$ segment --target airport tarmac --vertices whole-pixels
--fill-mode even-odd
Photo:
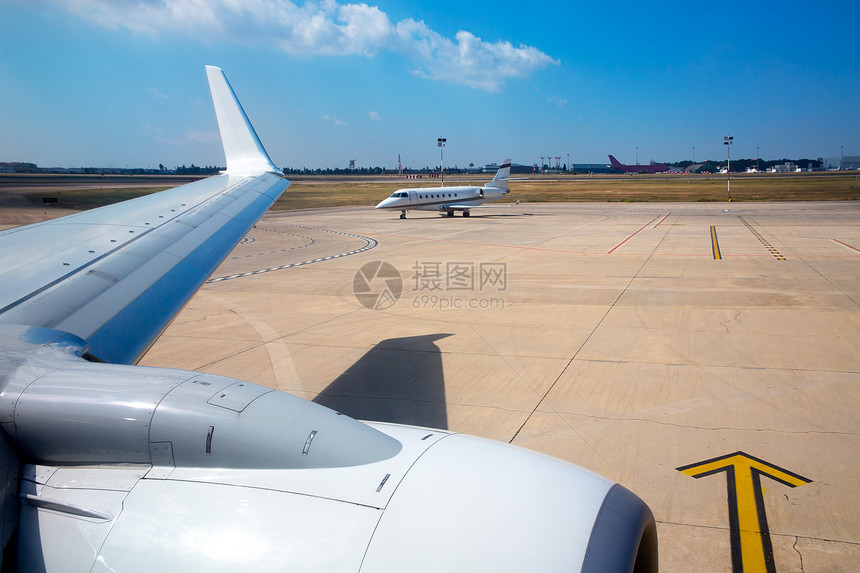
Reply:
[[[660,564],[662,571],[856,571],[860,563],[860,203],[528,204],[473,209],[470,219],[411,211],[408,218],[364,207],[268,213],[233,252],[146,355],[140,364],[199,370],[272,386],[360,418],[430,426],[478,435],[544,452],[598,472],[631,489],[651,506],[658,524]]]

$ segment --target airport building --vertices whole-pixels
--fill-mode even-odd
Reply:
[[[860,156],[843,156],[841,164],[841,170],[860,170]]]
[[[775,165],[767,170],[772,173],[787,173],[800,171],[795,163],[787,162],[783,164]]]

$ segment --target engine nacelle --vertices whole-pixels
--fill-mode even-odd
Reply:
[[[400,449],[400,444],[389,436],[319,405],[271,389],[235,379],[187,371],[89,363],[68,358],[61,369],[38,370],[20,369],[8,378],[0,396],[0,424],[26,459],[43,464],[66,465],[138,463],[166,466],[275,469],[336,467],[363,464],[393,457]]]
[[[510,190],[494,187],[489,186],[481,189],[481,196],[487,200],[491,200],[496,199],[508,193]]]

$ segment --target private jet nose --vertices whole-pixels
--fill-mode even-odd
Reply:
[[[400,207],[404,205],[408,204],[408,195],[406,192],[396,191],[389,197],[380,202],[375,208],[377,209],[384,208],[389,208]]]

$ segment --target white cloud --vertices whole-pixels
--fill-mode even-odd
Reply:
[[[79,16],[111,29],[126,28],[135,33],[153,35],[169,31],[179,31],[185,33],[192,33],[196,30],[223,31],[222,23],[213,7],[217,4],[203,0],[128,0],[122,1],[100,0],[54,0],[55,3]],[[225,5],[232,2],[224,0]]]
[[[381,51],[394,51],[405,54],[414,73],[430,79],[447,81],[489,91],[499,91],[506,80],[527,75],[558,61],[534,47],[522,45],[516,47],[507,41],[487,42],[467,31],[459,31],[452,40],[432,30],[423,22],[407,18],[395,24],[378,7],[360,3],[340,4],[334,0],[308,1],[301,5],[284,0],[54,0],[55,3],[81,17],[111,29],[125,28],[134,33],[155,36],[180,34],[211,42],[215,38],[239,44],[275,46],[291,55],[372,56]]]
[[[548,103],[553,103],[559,107],[563,107],[567,105],[567,100],[563,98],[560,98],[556,96],[550,96],[547,100]]]
[[[523,77],[536,70],[559,62],[535,48],[522,45],[517,48],[508,42],[487,42],[466,31],[458,31],[453,41],[433,31],[424,23],[408,19],[397,24],[397,35],[405,51],[410,52],[416,66],[413,72],[431,79],[445,80],[489,91],[498,91],[505,80],[514,77]]]
[[[170,96],[167,95],[155,88],[147,88],[146,93],[156,99],[167,100],[171,100]]]
[[[377,120],[377,121],[381,119],[381,117],[379,113],[375,111],[370,111],[366,113],[368,117],[373,120]]]
[[[339,127],[346,126],[348,125],[348,123],[339,119],[332,117],[328,115],[323,115],[322,118],[324,120],[330,122]]]

